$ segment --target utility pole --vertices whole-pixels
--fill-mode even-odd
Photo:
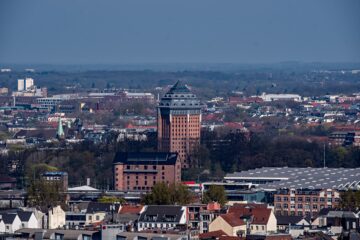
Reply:
[[[323,168],[326,168],[326,153],[325,142],[323,145]]]

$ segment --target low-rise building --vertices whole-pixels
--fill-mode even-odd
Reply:
[[[52,207],[48,210],[47,217],[47,228],[50,229],[56,229],[64,227],[66,224],[66,215],[64,211],[61,207],[62,206],[55,206],[57,207]]]
[[[138,231],[151,230],[168,230],[180,228],[186,228],[187,223],[186,212],[186,207],[182,206],[158,205],[150,205],[145,207],[144,211],[141,214],[138,221],[137,226]]]
[[[20,219],[16,213],[6,213],[8,214],[3,214],[1,215],[1,219],[4,223],[5,227],[5,233],[13,233],[19,229],[22,228],[22,223]]]
[[[179,183],[181,180],[181,166],[177,153],[157,152],[140,152],[136,153],[124,152],[120,152],[116,154],[114,161],[114,184],[115,190],[125,191],[128,190],[150,191],[156,183],[163,182],[168,184]]]
[[[276,215],[307,216],[313,216],[317,214],[321,209],[326,208],[335,208],[338,206],[340,199],[340,194],[337,190],[329,189],[279,189],[274,196],[274,203],[275,211]]]
[[[223,214],[217,217],[214,221],[210,223],[209,228],[209,232],[222,231],[227,235],[230,236],[238,236],[245,237],[246,235],[247,229],[247,225],[245,221],[240,218],[240,217],[233,213],[229,213],[231,214]]]

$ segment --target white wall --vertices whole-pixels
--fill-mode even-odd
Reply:
[[[48,228],[51,229],[56,229],[62,227],[66,224],[65,221],[65,213],[60,206],[56,206],[58,207],[54,207],[48,211]]]
[[[34,214],[33,212],[28,222],[22,222],[22,228],[39,228],[39,223],[37,219]]]

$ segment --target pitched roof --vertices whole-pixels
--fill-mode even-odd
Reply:
[[[301,221],[304,218],[301,216],[276,216],[278,226],[279,225],[288,225],[290,224],[294,225]]]
[[[56,129],[22,129],[14,135],[14,138],[27,138],[31,137],[36,138],[48,139],[55,138],[56,134]]]
[[[189,89],[182,81],[178,80],[170,89],[168,92],[169,93],[189,93],[190,91]]]
[[[5,214],[7,213],[1,215],[2,219],[3,220],[5,224],[12,224],[14,221],[17,215],[18,214],[13,213]]]
[[[234,227],[244,225],[246,224],[237,214],[233,213],[226,213],[228,214],[223,214],[219,216],[224,219],[230,226]]]
[[[224,231],[220,230],[215,231],[209,232],[208,232],[200,234],[199,235],[199,239],[203,239],[218,238],[222,236],[227,236],[227,235]]]
[[[183,211],[182,206],[177,206],[165,205],[159,206],[161,205],[151,205],[147,206],[144,212],[140,214],[139,221],[147,222],[150,221],[148,217],[156,216],[156,220],[154,221],[152,218],[151,222],[175,222],[179,222],[183,214]],[[172,217],[171,221],[168,217]]]
[[[114,159],[114,163],[119,163],[135,165],[174,165],[176,162],[178,158],[178,154],[176,153],[164,152],[117,152]]]
[[[98,189],[91,187],[87,185],[83,185],[85,186],[80,186],[76,187],[68,188],[68,191],[98,191]]]
[[[33,213],[34,212],[28,211],[18,211],[17,214],[21,221],[24,222],[29,221],[30,218]]]
[[[111,212],[111,211],[110,207],[114,204],[112,203],[106,203],[94,202],[90,202],[87,208],[87,213],[102,212]],[[115,208],[114,212],[117,213],[119,209],[120,205],[121,204],[115,204]]]
[[[230,207],[229,209],[229,213],[233,213],[237,216],[240,217],[244,217],[253,216],[252,220],[252,224],[259,224],[264,225],[268,223],[270,215],[271,215],[271,209],[263,208],[264,207],[256,208],[249,208],[245,207],[245,208],[234,207]]]
[[[142,205],[123,205],[121,208],[119,213],[122,214],[128,213],[135,214],[140,214],[141,211],[143,207]]]

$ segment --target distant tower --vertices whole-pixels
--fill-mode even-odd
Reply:
[[[177,152],[178,154],[183,168],[188,168],[190,165],[188,157],[191,152],[193,147],[200,142],[201,116],[201,107],[200,102],[194,94],[190,91],[186,85],[179,81],[161,98],[158,107],[157,120],[158,142],[158,150],[166,152]]]
[[[61,117],[59,117],[58,123],[57,134],[57,138],[62,139],[65,137],[64,131],[63,129]]]

